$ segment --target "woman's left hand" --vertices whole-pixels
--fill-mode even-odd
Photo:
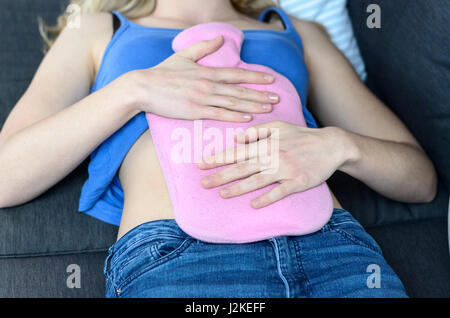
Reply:
[[[237,147],[230,148],[202,160],[199,164],[199,169],[210,169],[229,164],[232,165],[202,179],[202,185],[206,188],[213,188],[241,179],[241,181],[225,187],[218,192],[224,198],[229,198],[241,195],[267,186],[276,182],[281,183],[265,194],[255,199],[251,203],[254,208],[262,208],[279,200],[290,194],[307,190],[316,186],[327,180],[334,172],[352,158],[353,147],[346,144],[345,131],[336,127],[314,128],[303,127],[280,121],[275,121],[248,128],[245,132],[236,136]],[[248,155],[252,150],[266,142],[269,146],[263,149],[279,148],[272,153]],[[268,158],[277,164],[275,168],[271,165],[266,164]],[[272,146],[278,143],[277,147]],[[279,157],[269,157],[275,155]]]

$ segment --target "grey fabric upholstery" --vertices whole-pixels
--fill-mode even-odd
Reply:
[[[61,182],[40,197],[22,206],[0,210],[0,293],[0,297],[102,297],[104,293],[104,283],[102,268],[106,250],[115,240],[117,228],[76,212],[81,186],[88,175],[85,162]],[[410,295],[422,297],[431,296],[450,296],[445,284],[450,285],[447,246],[443,239],[445,231],[448,191],[441,185],[437,198],[430,204],[409,205],[391,201],[378,195],[358,181],[337,172],[330,181],[330,185],[344,206],[361,222],[366,226],[382,247],[388,260],[403,280]],[[447,173],[442,158],[444,149],[440,149],[448,140],[429,129],[423,132],[423,128],[429,128],[428,123],[423,121],[418,123],[415,117],[409,118],[408,112],[422,114],[423,118],[435,118],[438,113],[448,120],[448,108],[430,109],[435,105],[442,107],[442,103],[428,103],[429,111],[424,111],[423,98],[442,94],[437,81],[426,82],[428,95],[421,91],[412,70],[402,70],[408,64],[396,65],[403,62],[394,56],[395,51],[389,44],[400,47],[404,44],[411,50],[409,41],[399,41],[391,38],[388,31],[378,32],[376,36],[364,29],[365,5],[367,1],[349,0],[349,5],[360,47],[367,64],[370,86],[409,124],[440,167],[441,179],[446,181]],[[53,0],[0,0],[0,93],[0,125],[4,122],[11,109],[25,90],[42,58],[42,44],[37,31],[37,16],[53,22],[67,1]],[[66,269],[69,264],[78,264],[81,269],[82,289],[68,289],[65,283],[67,276]],[[397,0],[398,7],[385,0],[383,16],[403,7],[404,0]],[[430,60],[438,64],[445,60],[445,56],[434,55]],[[437,130],[447,127],[443,122],[432,127]],[[413,91],[406,90],[411,80],[414,87]],[[383,42],[381,50],[377,51],[376,43]],[[429,2],[416,0],[429,8]],[[430,41],[430,37],[424,35],[423,41]],[[396,72],[402,73],[400,77],[394,78]],[[409,94],[402,97],[404,90]],[[434,44],[435,49],[443,48]],[[384,69],[379,74],[374,71]],[[397,30],[397,34],[406,35]]]
[[[448,18],[450,14],[450,2],[446,0],[417,0],[413,1],[403,0],[350,0],[349,5],[352,21],[368,74],[367,83],[390,107],[410,129],[419,141],[435,164],[444,184],[449,190],[450,186],[450,138],[448,138],[450,130],[450,91],[448,83],[450,83],[450,46],[448,26]],[[366,9],[369,4],[378,4],[381,12],[381,29],[369,29],[366,25],[367,16]]]
[[[438,192],[434,200],[429,203],[423,203],[413,204],[403,203],[389,199],[377,193],[358,180],[338,171],[329,180],[329,185],[341,203],[361,224],[367,228],[383,225],[402,223],[406,221],[426,219],[436,217],[447,217],[447,211],[449,199],[449,195],[447,190],[440,181],[438,188]]]
[[[345,207],[366,227],[434,217],[447,217],[450,177],[450,138],[448,138],[450,131],[450,91],[447,86],[450,81],[450,62],[447,18],[450,14],[450,2],[443,0],[431,1],[421,0],[348,0],[348,7],[354,30],[368,73],[367,84],[397,115],[409,128],[433,161],[439,174],[439,191],[434,201],[429,204],[406,204],[393,201],[379,195],[354,178],[338,172],[330,180],[330,186]],[[381,13],[381,29],[371,29],[367,27],[367,19],[369,15],[367,8],[371,4],[379,4]]]
[[[66,255],[19,258],[0,258],[0,298],[25,297],[78,297],[104,297],[105,291],[105,280],[103,274],[103,264],[107,254],[104,252],[97,252],[95,253],[82,253]],[[69,288],[67,284],[67,279],[72,282],[71,277],[72,271],[67,272],[68,266],[72,264],[79,265],[80,273],[80,288]]]
[[[35,200],[19,207],[4,209],[0,209],[0,257],[35,255],[50,255],[62,253],[73,253],[79,251],[95,251],[104,250],[113,243],[117,232],[117,228],[77,212],[78,203],[81,187],[87,176],[86,162],[60,183]],[[43,56],[42,52],[43,44],[38,32],[37,17],[40,16],[47,21],[55,21],[57,15],[63,11],[65,1],[53,0],[37,0],[33,1],[21,0],[2,0],[0,4],[0,27],[1,31],[0,52],[0,116],[0,125],[4,122],[7,116],[28,85]]]
[[[368,231],[376,241],[380,243],[384,255],[388,262],[400,278],[404,285],[409,296],[412,297],[450,297],[450,258],[448,253],[449,247],[447,237],[447,219],[445,217],[416,221],[412,221],[376,227],[367,229]]]

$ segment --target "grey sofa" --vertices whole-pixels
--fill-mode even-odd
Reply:
[[[450,15],[449,1],[401,0],[350,0],[348,5],[358,41],[368,72],[367,85],[392,108],[410,128],[435,163],[440,177],[438,194],[432,203],[424,204],[402,204],[380,196],[360,182],[342,173],[334,174],[328,183],[345,207],[361,222],[381,246],[388,261],[403,281],[409,295],[413,297],[450,297],[450,261],[448,244],[447,219],[450,179],[450,169],[448,159],[450,154],[449,55],[450,50],[445,40],[446,17]],[[87,177],[87,162],[85,162],[60,183],[38,198],[22,206],[0,210],[0,297],[104,297],[103,263],[107,249],[115,240],[117,228],[77,212],[78,200],[82,184]],[[2,123],[29,83],[42,58],[42,44],[37,29],[37,15],[51,22],[62,10],[66,1],[50,0],[0,0],[0,125]],[[368,3],[378,3],[382,10],[382,29],[368,29],[366,25]],[[69,276],[67,269],[70,264],[77,264],[81,270],[81,288],[69,288],[66,283]]]

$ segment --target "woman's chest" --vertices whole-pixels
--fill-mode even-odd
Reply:
[[[173,54],[172,43],[173,38],[179,33],[175,30],[155,29],[134,30],[129,29],[113,39],[101,54],[99,49],[95,58],[98,70],[92,91],[98,90],[122,75],[133,70],[149,68],[157,65]],[[241,60],[247,63],[264,65],[285,76],[291,81],[297,90],[304,105],[306,98],[308,83],[308,72],[304,61],[302,48],[285,36],[282,32],[266,30],[246,30],[244,34],[244,39],[241,51]]]

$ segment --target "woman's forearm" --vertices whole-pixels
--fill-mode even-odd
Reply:
[[[244,83],[253,84],[271,84],[275,78],[267,73],[236,68],[211,68],[199,66],[195,61],[217,50],[223,43],[221,37],[212,40],[199,42],[171,56],[156,66],[148,69],[130,71],[104,88],[61,111],[14,132],[1,132],[0,140],[0,208],[23,203],[34,198],[55,184],[69,173],[78,165],[102,142],[140,111],[150,112],[164,117],[193,120],[200,119],[212,119],[233,122],[247,122],[252,119],[250,113],[261,113],[270,112],[271,108],[265,106],[279,102],[277,95],[250,89],[243,89],[234,84]],[[16,118],[13,126],[20,126],[24,124]],[[44,105],[37,105],[42,108],[46,111]]]
[[[21,204],[41,194],[67,175],[83,161],[98,145],[130,119],[138,112],[134,106],[132,98],[112,83],[104,88],[88,96],[71,106],[9,136],[2,136],[0,146],[0,207],[6,207]]]
[[[435,197],[437,185],[437,179],[434,167],[423,151],[419,147],[405,143],[389,141],[373,138],[342,130],[340,147],[344,155],[348,158],[345,163],[338,169],[360,180],[373,189],[386,197],[403,202],[429,202]]]

